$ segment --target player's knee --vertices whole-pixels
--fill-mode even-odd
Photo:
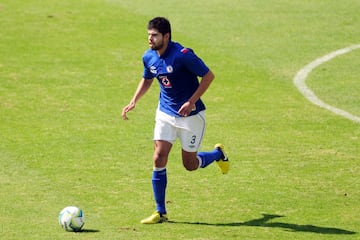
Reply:
[[[198,163],[197,165],[191,162],[183,162],[183,164],[184,168],[188,171],[194,171],[198,169]]]
[[[154,166],[157,167],[164,167],[166,166],[167,158],[166,156],[159,154],[155,153],[153,157]]]
[[[188,152],[183,150],[182,153],[182,160],[184,168],[188,171],[193,171],[198,169],[199,167],[199,161],[197,157],[197,153],[195,152]]]
[[[194,171],[198,169],[193,167],[194,166],[189,166],[185,165],[184,166],[187,171]]]

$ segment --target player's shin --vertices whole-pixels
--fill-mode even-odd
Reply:
[[[218,149],[214,149],[213,151],[205,152],[198,152],[197,156],[199,160],[200,166],[198,167],[204,168],[209,165],[213,162],[221,158],[222,154]]]
[[[155,169],[153,170],[152,183],[154,196],[156,204],[156,209],[159,213],[164,214],[166,213],[165,198],[166,189],[167,181],[167,175],[165,167],[164,169]]]

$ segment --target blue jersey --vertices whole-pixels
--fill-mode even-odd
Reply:
[[[192,49],[185,48],[178,43],[170,41],[165,53],[161,56],[158,55],[157,51],[149,49],[145,52],[143,56],[144,72],[143,77],[146,79],[150,79],[157,78],[160,86],[159,107],[161,111],[173,116],[179,116],[178,111],[183,104],[189,100],[189,99],[197,89],[199,85],[198,77],[202,77],[209,72],[209,68],[205,64],[200,58],[196,56]],[[195,104],[195,108],[190,115],[193,115],[205,109],[204,103],[199,99]]]

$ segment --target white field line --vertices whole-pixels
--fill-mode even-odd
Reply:
[[[307,77],[310,72],[317,67],[322,64],[340,55],[348,53],[356,49],[360,48],[360,44],[358,45],[353,45],[346,48],[340,49],[317,59],[310,63],[300,70],[298,72],[294,78],[293,81],[295,85],[302,94],[310,101],[314,104],[333,112],[334,113],[344,117],[350,120],[355,122],[360,123],[360,117],[354,115],[341,109],[337,108],[327,104],[318,98],[311,89],[309,89],[305,83]]]

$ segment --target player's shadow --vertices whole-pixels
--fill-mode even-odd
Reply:
[[[200,225],[213,226],[222,226],[239,227],[243,226],[254,227],[280,228],[290,231],[299,232],[307,232],[323,234],[340,234],[347,235],[356,234],[356,232],[338,228],[327,227],[323,227],[311,225],[302,225],[290,223],[274,222],[270,220],[277,218],[283,217],[285,216],[267,214],[263,214],[263,217],[256,219],[244,222],[222,223],[216,223],[194,222],[187,222],[169,221],[169,223],[186,224]]]

